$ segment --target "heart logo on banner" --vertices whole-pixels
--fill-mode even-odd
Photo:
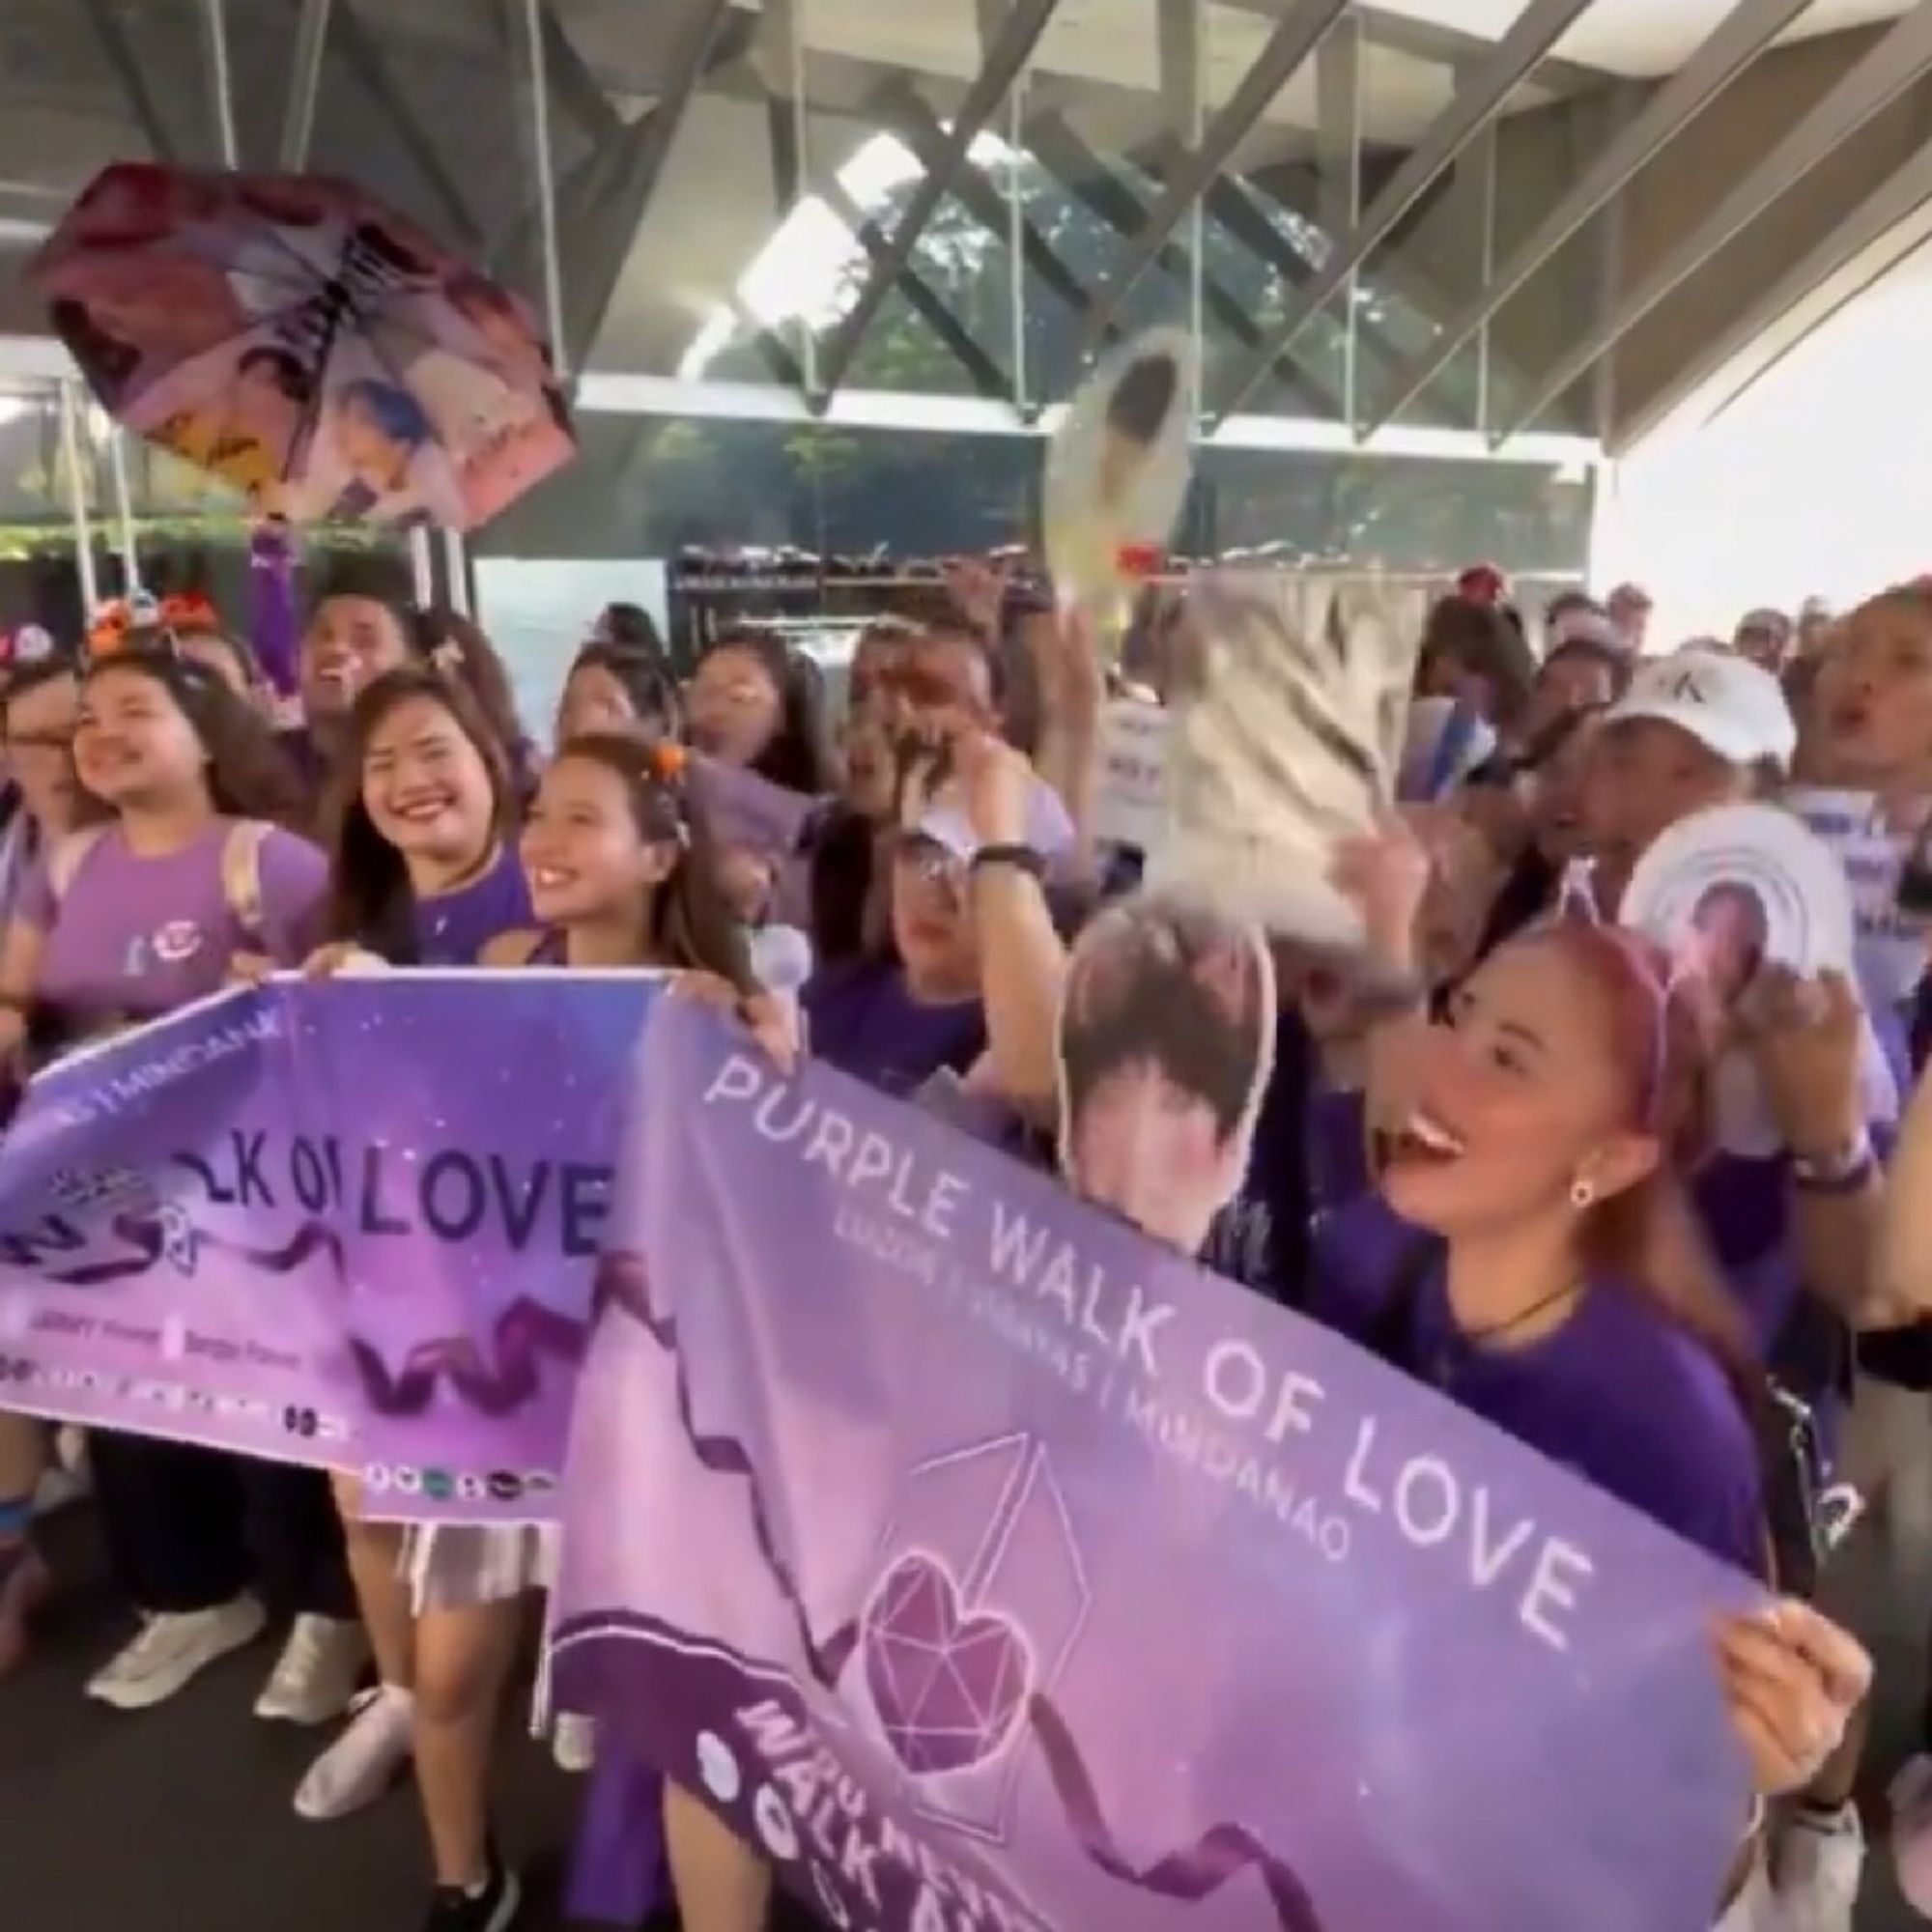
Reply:
[[[1024,1635],[1010,1621],[995,1612],[962,1614],[957,1584],[944,1564],[929,1554],[916,1551],[899,1558],[882,1579],[863,1619],[861,1643],[866,1680],[889,1746],[910,1775],[926,1777],[964,1771],[986,1762],[1004,1748],[1017,1729],[1033,1682],[1033,1661]]]

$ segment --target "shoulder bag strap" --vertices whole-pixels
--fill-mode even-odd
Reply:
[[[224,901],[245,939],[260,942],[264,919],[261,869],[262,848],[271,828],[260,821],[244,820],[230,826],[221,853],[221,876]]]

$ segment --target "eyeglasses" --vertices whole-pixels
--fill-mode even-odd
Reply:
[[[908,832],[900,836],[895,847],[895,862],[919,877],[921,882],[956,896],[962,892],[966,867],[960,858],[946,844],[922,833]]]

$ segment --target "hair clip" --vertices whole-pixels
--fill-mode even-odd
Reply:
[[[674,785],[683,779],[689,767],[689,755],[683,746],[668,740],[660,740],[650,748],[649,760],[653,774],[662,783]]]
[[[446,677],[454,676],[463,669],[464,654],[461,643],[452,638],[445,638],[428,650],[428,662],[436,671]]]
[[[125,647],[133,623],[133,615],[128,604],[122,600],[116,600],[99,607],[93,615],[86,638],[86,651],[90,659],[111,655]]]

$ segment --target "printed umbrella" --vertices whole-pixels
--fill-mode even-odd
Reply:
[[[187,171],[150,163],[115,163],[95,179],[32,261],[28,281],[48,301],[51,320],[103,408],[147,439],[243,490],[260,508],[304,522],[328,518],[469,528],[484,523],[575,452],[568,408],[526,306],[403,219],[346,184],[314,178]]]

